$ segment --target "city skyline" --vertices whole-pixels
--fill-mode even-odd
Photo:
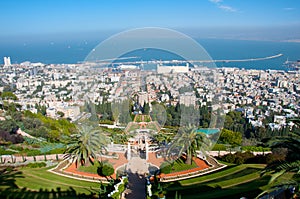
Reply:
[[[194,37],[208,37],[225,38],[252,39],[263,40],[268,38],[271,40],[296,40],[300,39],[300,3],[292,0],[285,1],[281,0],[271,1],[257,1],[211,0],[182,2],[184,1],[165,1],[161,2],[157,1],[130,1],[130,3],[123,1],[71,1],[67,0],[61,1],[21,1],[15,0],[13,1],[1,1],[0,6],[3,8],[0,14],[1,20],[0,25],[2,28],[0,35],[0,41],[18,37],[36,37],[36,36],[64,38],[77,37],[84,35],[92,36],[92,33],[104,32],[108,35],[114,33],[124,30],[143,27],[160,27],[176,29]]]

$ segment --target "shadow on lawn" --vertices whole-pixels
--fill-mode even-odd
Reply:
[[[56,190],[52,189],[52,190],[45,189],[41,189],[38,191],[29,190],[26,188],[19,189],[13,188],[8,188],[4,190],[1,190],[0,197],[0,198],[5,199],[3,198],[16,199],[29,199],[33,198],[44,199],[59,199],[63,198],[64,199],[79,198],[83,199],[98,198],[97,194],[93,193],[89,194],[90,195],[82,194],[77,194],[75,190],[71,187],[70,186],[68,190],[62,191],[61,191],[60,187],[57,187]]]
[[[20,189],[15,183],[17,178],[23,178],[22,173],[21,171],[17,171],[17,170],[13,168],[7,167],[8,168],[4,168],[0,169],[0,198],[3,199],[9,198],[10,199],[35,199],[33,198],[42,199],[55,199],[80,198],[84,199],[84,198],[88,199],[93,198],[98,198],[95,190],[89,190],[91,194],[80,194],[76,193],[75,189],[71,187],[67,190],[62,191],[60,187],[57,187],[56,190],[41,189],[38,191],[30,190],[26,188],[24,188]]]
[[[0,168],[0,187],[13,188],[18,188],[18,187],[15,182],[16,180],[16,178],[23,178],[22,173],[23,172],[18,171],[11,167]]]
[[[194,185],[182,187],[179,182],[176,182],[171,185],[172,186],[166,187],[167,193],[167,198],[175,198],[175,194],[181,195],[182,199],[189,198],[197,199],[197,198],[201,199],[212,198],[216,199],[220,198],[227,198],[238,199],[242,197],[250,198],[254,198],[262,192],[261,188],[260,187],[265,185],[268,184],[269,180],[270,180],[270,176],[265,176],[249,182],[246,182],[238,185],[226,188],[218,187],[220,186],[212,187],[205,183],[201,183],[197,185]],[[172,189],[172,187],[176,187],[176,189]]]

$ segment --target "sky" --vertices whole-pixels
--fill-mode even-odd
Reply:
[[[26,37],[31,37],[34,39],[45,37],[79,37],[83,35],[91,35],[98,32],[104,32],[108,35],[117,32],[134,28],[151,27],[158,27],[169,28],[181,31],[194,37],[231,38],[289,40],[300,39],[300,1],[296,0],[185,0],[172,0],[168,1],[156,0],[79,0],[0,0],[0,6],[1,10],[0,15],[0,41],[6,41],[13,38]]]

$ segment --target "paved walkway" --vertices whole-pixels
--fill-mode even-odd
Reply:
[[[134,157],[128,162],[127,167],[127,169],[129,182],[129,186],[127,190],[125,192],[125,198],[128,199],[144,199],[146,195],[145,183],[146,181],[145,177],[145,173],[148,173],[148,166],[147,161],[138,157]]]

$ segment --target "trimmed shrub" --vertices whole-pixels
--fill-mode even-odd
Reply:
[[[247,161],[250,159],[256,158],[255,157],[251,152],[247,152],[241,153],[243,152],[238,152],[234,154],[228,154],[218,158],[220,158],[220,160],[230,163],[239,164],[248,163]]]
[[[105,177],[110,176],[114,173],[114,169],[112,165],[107,163],[106,163],[102,165],[97,168],[97,171],[98,175],[103,176]]]
[[[230,154],[225,155],[221,157],[220,156],[220,160],[230,163],[234,163],[235,159],[235,155],[230,153]]]
[[[116,199],[120,199],[120,193],[119,192],[115,192],[111,197],[111,198]]]
[[[38,162],[34,163],[30,163],[25,166],[25,167],[32,168],[39,168],[47,166],[46,165],[46,163],[44,162]]]
[[[228,154],[217,158],[220,160],[223,161],[230,163],[239,164],[247,163],[248,164],[272,164],[270,163],[277,161],[281,161],[285,159],[280,156],[281,155],[271,153],[263,155],[255,155],[248,151],[248,152],[241,153],[243,152],[238,152],[234,154]]]
[[[215,144],[212,150],[213,151],[226,151],[226,149],[227,149],[225,145],[221,144]]]
[[[243,146],[242,149],[244,151],[259,152],[271,151],[271,148],[259,146]]]
[[[53,149],[45,153],[48,154],[63,154],[65,150],[64,148],[55,148],[57,149]]]
[[[16,152],[10,151],[8,151],[0,147],[0,155],[11,155],[15,153]]]

